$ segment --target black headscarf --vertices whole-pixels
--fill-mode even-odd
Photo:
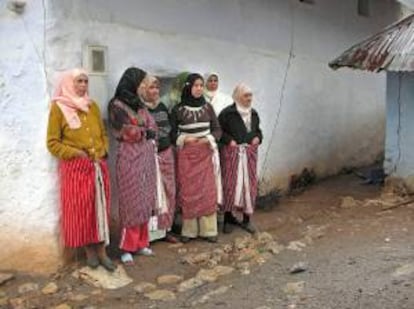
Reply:
[[[138,68],[134,67],[129,67],[123,74],[117,86],[115,94],[115,98],[120,100],[129,106],[132,110],[136,111],[144,106],[143,102],[141,100],[137,94],[137,89],[140,84],[147,74],[146,72]]]
[[[199,74],[195,73],[191,73],[193,74],[188,75],[183,90],[182,89],[181,102],[182,104],[187,105],[191,107],[198,107],[202,106],[206,103],[205,99],[203,95],[199,98],[195,98],[191,93],[191,90],[196,80],[200,79],[204,81],[203,77]]]

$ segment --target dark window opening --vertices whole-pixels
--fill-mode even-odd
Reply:
[[[316,2],[313,0],[299,0],[300,2],[308,4],[313,4]]]
[[[369,17],[370,15],[370,0],[358,0],[358,15],[360,16]]]

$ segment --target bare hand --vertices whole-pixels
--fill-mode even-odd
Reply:
[[[88,154],[84,151],[83,150],[79,150],[78,155],[78,157],[83,158],[87,158],[88,156]]]
[[[251,140],[251,145],[256,145],[260,144],[260,139],[258,137],[254,137],[252,141]]]
[[[233,139],[229,144],[229,146],[234,147],[238,146],[237,145],[237,144]]]

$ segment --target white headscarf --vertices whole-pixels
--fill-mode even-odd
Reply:
[[[244,106],[240,104],[240,101],[241,97],[247,93],[253,93],[252,89],[250,87],[243,83],[239,83],[234,89],[232,97],[236,105],[236,108],[240,115],[248,131],[251,131],[251,120],[252,108],[251,106],[247,107]]]
[[[216,94],[218,90],[212,91],[208,90],[207,87],[204,87],[204,95],[207,102],[212,103],[213,99]],[[205,83],[207,84],[209,78],[213,76],[216,76],[219,81],[219,76],[217,72],[209,72],[204,75]]]

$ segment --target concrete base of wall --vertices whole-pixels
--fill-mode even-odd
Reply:
[[[0,269],[5,270],[15,270],[39,273],[46,273],[44,274],[55,272],[63,263],[61,249],[55,235],[46,234],[42,235],[36,233],[34,238],[28,238],[27,234],[23,237],[12,237],[13,233],[5,233],[2,231],[0,238],[0,249]]]

